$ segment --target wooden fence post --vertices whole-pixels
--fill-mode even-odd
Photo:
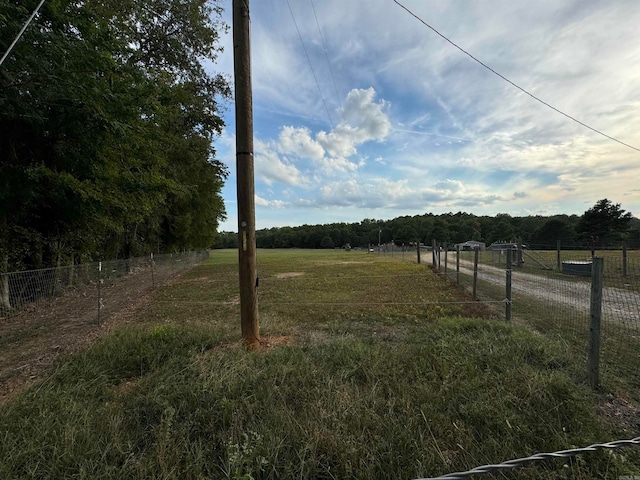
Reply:
[[[479,247],[476,246],[474,250],[474,257],[473,278],[473,298],[477,300],[477,285],[478,269]]]
[[[604,269],[604,258],[600,257],[594,257],[592,264],[591,289],[590,306],[590,329],[589,342],[588,365],[588,373],[590,386],[595,389],[599,386],[599,372],[601,320],[602,306],[603,275]]]
[[[512,314],[512,250],[508,248],[506,259],[506,294],[505,317],[506,321],[510,321]]]
[[[417,263],[420,264],[421,262],[420,242],[419,238],[416,243],[417,243]]]
[[[445,241],[444,248],[444,272],[445,276],[447,275],[448,265],[448,245]]]
[[[433,239],[432,242],[432,263],[433,267],[437,272],[438,270],[437,260],[436,253],[436,246],[437,244],[436,239]]]

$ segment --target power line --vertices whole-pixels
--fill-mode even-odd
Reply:
[[[0,66],[1,66],[23,34],[46,0],[42,0],[39,4],[28,19],[26,23],[25,23],[16,37],[10,45],[5,53],[0,60]]]
[[[320,37],[323,50],[325,56],[334,88],[337,100],[341,108],[341,114],[343,122],[346,124],[346,120],[344,116],[344,108],[337,86],[330,60],[329,60],[325,41],[319,23],[315,7],[313,0],[310,1],[313,11],[316,24]]]
[[[330,126],[332,130],[334,129],[329,111],[324,97],[318,81],[314,70],[300,31],[297,24],[293,11],[290,5],[289,0],[285,0],[288,6],[290,12],[302,46],[309,65],[315,82],[317,87],[323,104],[327,114]]]
[[[532,98],[562,115],[596,133],[609,139],[639,152],[640,152],[640,149],[619,140],[601,131],[590,126],[544,101],[507,78],[468,52],[441,33],[397,0],[393,0],[395,3],[439,36],[469,57],[502,79]]]
[[[338,91],[337,85],[331,64],[328,56],[326,44],[319,23],[315,6],[313,0],[310,0],[316,24],[321,41],[325,57],[329,70],[337,100],[340,107],[340,115],[344,124],[348,125],[345,115],[344,106]],[[354,148],[356,144],[351,134],[351,130],[347,128],[346,132],[349,139]],[[358,187],[355,192],[359,199],[361,205],[365,203]],[[350,175],[353,180],[358,181],[353,171],[349,171]]]

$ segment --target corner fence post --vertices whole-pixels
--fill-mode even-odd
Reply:
[[[588,370],[589,382],[592,389],[596,389],[599,384],[599,369],[601,333],[602,298],[603,284],[604,258],[594,256],[592,266],[590,309],[590,327],[588,361]]]
[[[507,252],[506,263],[506,294],[505,317],[505,321],[511,321],[512,311],[512,250],[508,248]]]
[[[479,248],[477,245],[474,250],[474,256],[473,277],[473,298],[477,300],[477,286],[478,270]]]

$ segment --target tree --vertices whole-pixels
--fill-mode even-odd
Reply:
[[[334,243],[331,237],[329,236],[325,236],[321,239],[320,246],[321,248],[326,249],[334,248]]]
[[[599,201],[591,208],[584,212],[576,227],[576,232],[584,239],[595,243],[601,246],[606,246],[618,241],[624,239],[629,228],[629,224],[633,217],[631,213],[621,208],[621,204],[615,204],[606,198]]]
[[[550,248],[555,248],[559,239],[563,243],[573,243],[575,236],[575,230],[568,220],[560,218],[552,218],[544,222],[542,226],[535,231],[533,236],[536,246],[542,246]]]
[[[217,101],[231,94],[225,78],[205,71],[204,62],[214,60],[219,51],[217,30],[225,28],[219,21],[221,11],[217,0],[195,0],[187,2],[120,0],[58,0],[46,4],[0,69],[0,267],[13,269],[36,266],[36,262],[54,264],[80,255],[108,257],[146,252],[161,245],[164,250],[211,246],[224,211],[220,190],[227,173],[225,167],[216,160],[212,142],[223,126]],[[0,49],[3,53],[36,4],[37,0],[0,0]]]

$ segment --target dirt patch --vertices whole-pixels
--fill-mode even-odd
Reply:
[[[292,278],[304,275],[304,272],[286,272],[284,273],[277,274],[276,273],[275,278],[280,279],[285,279]]]
[[[605,394],[600,400],[598,408],[601,415],[614,425],[620,427],[623,431],[631,436],[637,436],[637,432],[640,431],[640,409],[625,399],[609,394]]]
[[[270,335],[268,334],[261,337],[260,341],[261,349],[268,349],[279,346],[285,345],[289,345],[293,343],[293,337],[289,336],[282,336]]]
[[[37,305],[32,305],[0,324],[0,404],[45,378],[47,374],[60,356],[83,350],[116,328],[136,320],[140,314],[151,302],[155,293],[153,286],[170,279],[171,271],[158,268],[155,272],[155,279],[145,270],[141,269],[104,283],[101,289],[100,325],[98,325],[98,308],[96,285],[87,285],[68,289],[64,294]]]

